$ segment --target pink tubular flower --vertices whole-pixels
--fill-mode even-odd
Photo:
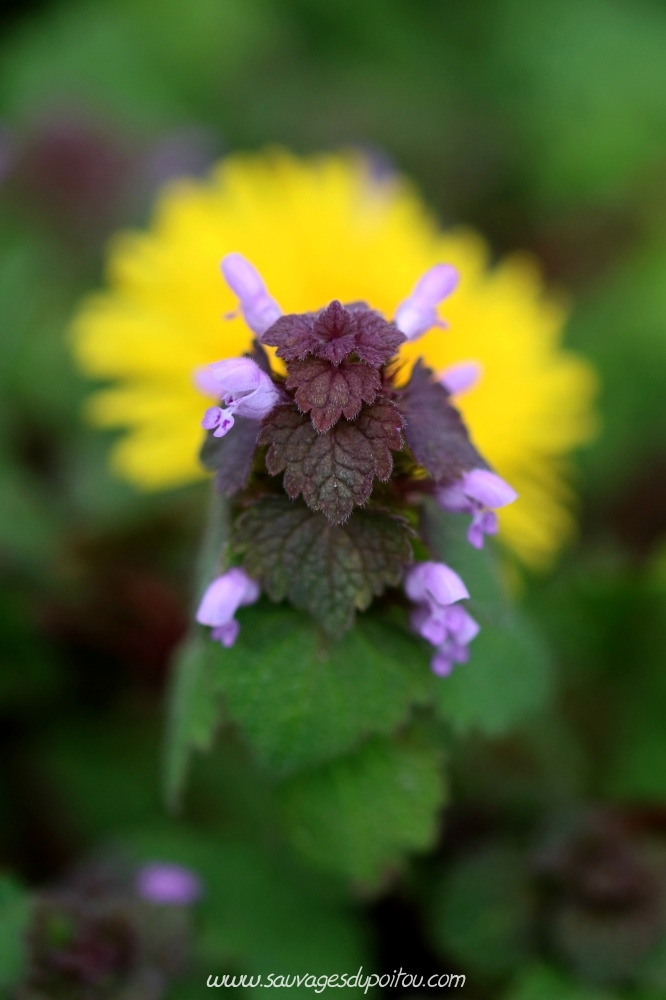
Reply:
[[[432,327],[445,325],[439,318],[436,309],[437,305],[454,291],[458,283],[458,272],[453,266],[446,264],[439,264],[430,269],[420,278],[410,296],[399,305],[395,315],[395,326],[410,340],[415,340]]]
[[[472,389],[478,382],[481,376],[481,365],[475,361],[468,361],[459,363],[450,367],[444,371],[439,380],[440,382],[450,395],[459,395]]]
[[[436,652],[431,662],[431,669],[439,676],[447,676],[451,671],[455,663],[466,662],[469,656],[467,645],[479,633],[479,626],[457,601],[470,597],[467,589],[458,575],[443,563],[424,562],[415,564],[408,572],[405,581],[406,595],[417,604],[412,615],[412,625],[415,631],[435,647]]]
[[[478,635],[480,629],[478,624],[460,605],[455,605],[447,609],[447,624],[446,633],[441,642],[437,644],[436,652],[431,662],[431,669],[437,676],[448,676],[452,671],[455,664],[468,662],[469,656],[468,644]]]
[[[196,613],[196,619],[200,624],[212,626],[211,638],[228,648],[235,643],[240,627],[234,616],[240,606],[252,604],[258,599],[260,592],[258,584],[248,576],[242,568],[234,567],[212,581],[204,593]]]
[[[142,868],[138,873],[136,881],[136,890],[142,898],[154,903],[179,906],[189,906],[201,897],[202,891],[201,881],[197,875],[188,869],[170,863],[153,863]]]
[[[514,489],[497,475],[488,470],[476,468],[464,474],[462,479],[450,486],[439,488],[435,495],[437,502],[443,509],[453,513],[472,513],[472,520],[468,532],[468,541],[477,549],[483,548],[485,534],[497,534],[498,528],[498,520],[494,511],[515,501],[518,495]]]
[[[428,561],[415,564],[408,570],[405,579],[405,591],[408,597],[416,603],[432,603],[443,607],[470,596],[460,576],[443,563]]]
[[[214,436],[221,437],[228,433],[234,423],[234,414],[256,420],[260,420],[270,412],[281,399],[281,393],[270,377],[250,358],[241,357],[220,361],[208,366],[207,386],[211,387],[213,379],[218,388],[216,393],[225,404],[225,408],[214,406],[207,409],[202,420],[202,427],[207,430],[214,429]],[[203,386],[203,378],[198,379]]]
[[[241,309],[248,325],[259,338],[282,314],[281,309],[268,293],[264,282],[257,270],[240,253],[230,253],[221,261],[221,268],[224,278],[231,289],[238,297]]]

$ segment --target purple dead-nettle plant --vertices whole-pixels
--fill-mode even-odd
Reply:
[[[462,604],[470,597],[460,576],[442,562],[413,560],[415,546],[422,553],[424,541],[414,527],[427,496],[448,512],[472,515],[467,538],[477,548],[498,529],[496,510],[517,498],[514,490],[491,470],[473,444],[451,397],[469,390],[482,374],[474,360],[456,365],[439,377],[418,361],[404,385],[397,353],[405,340],[415,340],[434,325],[443,326],[436,307],[456,290],[457,271],[443,263],[426,272],[390,321],[362,301],[344,305],[336,300],[316,312],[283,315],[255,268],[239,254],[229,254],[221,268],[256,339],[251,356],[217,362],[197,374],[197,383],[220,403],[207,409],[201,424],[208,432],[201,459],[216,475],[216,489],[230,499],[231,539],[223,557],[236,564],[210,582],[198,608],[197,621],[212,628],[212,638],[231,647],[240,631],[235,612],[265,592],[272,601],[286,600],[311,614],[333,638],[352,626],[356,612],[365,610],[382,594],[412,602],[411,627],[435,648],[431,669],[442,677],[468,658],[468,646],[480,628]],[[266,348],[274,348],[286,371],[282,376],[272,370]]]

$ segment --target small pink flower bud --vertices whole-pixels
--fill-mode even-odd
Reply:
[[[196,368],[193,374],[193,381],[196,387],[201,394],[210,398],[216,399],[220,399],[222,395],[221,387],[219,383],[208,366]]]
[[[221,263],[221,269],[226,282],[239,299],[241,309],[248,325],[259,338],[282,314],[281,309],[268,293],[264,282],[257,270],[240,253],[232,253],[225,256]]]
[[[517,492],[507,483],[494,473],[484,469],[477,468],[466,473],[462,481],[462,489],[469,498],[484,507],[492,509],[497,509],[505,506],[515,501],[518,496]]]
[[[223,647],[228,648],[233,646],[237,638],[240,631],[240,626],[237,619],[233,618],[221,626],[214,627],[211,632],[211,638],[215,641],[220,642]]]
[[[262,378],[271,380],[250,357],[233,357],[224,360],[212,363],[208,367],[219,387],[223,398],[235,397],[255,391],[259,387]]]
[[[207,369],[217,385],[217,394],[226,405],[225,407],[211,407],[205,412],[201,427],[208,430],[215,428],[213,436],[222,437],[230,430],[234,423],[234,414],[256,420],[261,420],[280,402],[282,395],[279,389],[268,375],[250,358],[241,357],[228,359],[214,363]]]
[[[163,863],[154,863],[144,867],[137,873],[136,888],[141,897],[153,903],[180,906],[192,905],[202,894],[202,886],[200,878],[193,872],[188,869],[173,864]]]
[[[451,569],[443,563],[427,561],[416,564],[407,571],[405,582],[405,591],[408,597],[416,603],[433,603],[443,607],[462,599],[469,598],[469,594],[461,578]]]
[[[447,368],[440,377],[440,382],[447,391],[452,395],[459,395],[472,389],[478,382],[481,376],[482,369],[480,364],[474,361],[460,363]]]
[[[465,473],[461,479],[449,486],[440,488],[435,493],[436,501],[443,509],[453,513],[469,513],[473,516],[468,532],[468,541],[477,549],[483,548],[485,534],[497,534],[499,526],[495,510],[514,502],[518,495],[514,489],[498,476],[488,470],[477,468]]]
[[[222,397],[229,407],[239,415],[252,419],[261,420],[275,407],[282,397],[280,391],[272,380],[252,359],[243,357],[227,359],[208,366],[222,389]]]
[[[410,340],[416,339],[435,325],[444,326],[437,313],[437,305],[454,291],[458,282],[458,272],[453,266],[446,264],[439,264],[430,269],[420,278],[410,296],[399,305],[395,315],[395,326]]]
[[[234,567],[212,581],[204,593],[195,616],[197,621],[201,624],[213,627],[212,638],[227,647],[233,645],[238,635],[239,627],[234,616],[239,607],[253,603],[258,599],[260,592],[258,584],[248,576],[242,568]]]

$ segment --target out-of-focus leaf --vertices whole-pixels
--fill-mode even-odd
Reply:
[[[210,748],[221,713],[221,708],[213,679],[213,667],[214,649],[207,630],[196,626],[179,650],[172,665],[172,685],[165,751],[165,789],[167,801],[172,808],[176,806],[185,781],[190,754],[195,749],[204,751]]]
[[[512,605],[504,591],[493,553],[489,545],[479,552],[466,541],[466,517],[444,514],[433,502],[424,507],[423,528],[428,545],[436,557],[446,562],[460,574],[472,596],[465,605],[481,627],[481,632],[471,645],[469,662],[456,668],[452,675],[436,684],[436,702],[439,712],[458,731],[479,730],[493,735],[503,733],[544,704],[551,693],[552,670],[549,652],[542,638],[522,611]]]
[[[638,979],[641,986],[649,991],[654,991],[656,996],[666,995],[666,937],[662,939],[654,950],[648,957],[639,973]]]
[[[609,693],[613,699],[612,738],[605,761],[605,790],[611,797],[640,803],[651,802],[661,806],[666,795],[666,675],[663,668],[666,658],[666,579],[657,575],[651,582],[635,579],[625,584],[625,608],[619,609],[613,629],[624,632],[624,646],[618,642],[615,650],[607,649],[606,666],[617,662],[621,668]],[[599,624],[606,632],[611,629],[604,615]],[[625,669],[631,663],[631,672]]]
[[[0,988],[9,988],[16,984],[21,976],[25,960],[25,943],[24,936],[30,915],[31,905],[29,896],[17,883],[6,877],[0,877]]]
[[[445,800],[445,787],[440,756],[437,750],[408,741],[398,742],[375,738],[357,752],[290,781],[282,791],[288,829],[292,843],[312,864],[362,883],[378,884],[385,873],[399,865],[407,852],[424,850],[431,845],[437,832],[439,811]]]
[[[36,636],[34,624],[11,594],[0,591],[0,706],[4,711],[27,707],[53,698],[59,687],[60,673],[52,650]]]
[[[549,967],[535,965],[524,972],[519,978],[516,983],[505,995],[504,1000],[614,1000],[617,995],[586,986],[569,979]]]
[[[421,643],[401,628],[371,614],[361,617],[354,628],[337,641],[328,639],[309,617],[285,606],[276,608],[263,604],[240,610],[241,633],[233,648],[226,650],[217,645],[214,666],[215,684],[224,697],[229,716],[238,723],[261,763],[282,774],[315,764],[350,750],[370,733],[390,733],[407,719],[411,705],[424,703],[431,695],[432,683]]]
[[[362,932],[357,919],[347,903],[325,883],[307,875],[287,857],[243,844],[207,837],[182,828],[139,831],[128,840],[134,850],[147,861],[159,859],[183,865],[197,872],[204,883],[204,897],[196,909],[200,928],[197,941],[200,964],[206,973],[223,973],[234,967],[252,973],[321,973],[335,970],[355,972],[364,961]]]
[[[494,72],[485,79],[500,89],[497,95],[508,113],[518,122],[528,145],[523,157],[530,158],[530,174],[541,197],[551,201],[607,200],[615,197],[622,184],[642,174],[646,164],[659,162],[664,150],[665,113],[663,99],[666,75],[662,54],[666,40],[666,23],[661,5],[646,3],[624,5],[602,0],[548,0],[535,6],[527,0],[504,0],[498,6],[492,39]]]
[[[607,498],[609,491],[621,492],[626,486],[627,478],[645,462],[647,473],[654,458],[662,453],[666,430],[666,415],[663,404],[666,363],[666,291],[663,278],[666,268],[666,241],[663,234],[657,234],[648,245],[640,248],[610,274],[591,296],[581,303],[572,317],[570,342],[592,360],[600,375],[600,405],[604,429],[593,447],[580,454],[588,490]]]
[[[196,0],[185,8],[174,0],[159,4],[156,0],[117,0],[101,6],[92,0],[82,0],[57,7],[26,30],[3,52],[4,104],[7,113],[25,118],[47,106],[55,93],[65,100],[84,93],[90,106],[104,109],[153,129],[171,125],[189,112],[216,114],[220,84],[234,78],[246,59],[257,59],[267,42],[275,18],[265,4],[232,2],[221,4],[208,0]]]
[[[46,737],[40,745],[40,752],[49,778],[86,843],[91,843],[136,825],[153,822],[164,816],[164,806],[160,799],[159,748],[159,719],[151,717],[136,720],[111,717],[102,721],[98,719],[70,720]]]
[[[433,937],[444,953],[458,959],[463,966],[483,975],[503,975],[518,968],[529,957],[530,903],[524,860],[516,850],[508,847],[494,846],[464,858],[448,870],[436,888],[432,903],[432,918],[431,925]]]
[[[57,522],[42,490],[0,450],[0,553],[4,560],[20,563],[39,564],[53,555],[56,542]]]
[[[210,631],[193,623],[188,636],[176,653],[171,664],[171,688],[169,698],[169,714],[165,747],[164,778],[166,799],[172,809],[176,807],[185,781],[190,753],[193,749],[209,750],[221,712],[221,708],[215,689],[213,669],[216,649],[210,638]],[[228,513],[227,500],[214,488],[210,494],[206,525],[196,570],[195,604],[192,609],[193,613],[202,595],[216,574],[222,570],[228,533]]]

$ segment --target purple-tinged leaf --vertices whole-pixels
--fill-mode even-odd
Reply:
[[[276,354],[285,361],[289,362],[306,357],[317,344],[312,334],[312,329],[314,317],[310,314],[288,314],[279,318],[262,337],[263,344],[277,348]]]
[[[425,468],[437,482],[446,485],[455,481],[471,468],[488,468],[487,464],[471,442],[466,428],[458,412],[449,401],[449,395],[442,385],[435,380],[432,372],[418,360],[413,370],[410,381],[400,395],[398,404],[405,421],[404,435],[407,443],[416,461]]]
[[[382,481],[386,481],[390,477],[393,467],[392,451],[401,451],[403,444],[402,431],[405,424],[397,406],[384,397],[379,397],[372,406],[363,408],[357,420],[355,425],[372,447],[375,463],[376,477]]]
[[[354,308],[353,312],[356,318],[357,328],[355,351],[358,356],[372,366],[378,367],[385,363],[396,354],[400,346],[406,339],[393,323],[387,323],[382,316],[372,310],[367,309],[363,310]]]
[[[356,313],[349,312],[339,301],[334,300],[330,305],[319,313],[313,320],[312,332],[311,336],[313,345],[310,351],[334,364],[338,364],[355,350],[356,334]]]
[[[254,420],[237,416],[229,433],[223,437],[215,437],[212,432],[208,433],[201,450],[200,460],[207,469],[216,473],[215,480],[216,489],[225,496],[229,496],[246,487],[251,472],[261,424]]]
[[[260,445],[269,445],[265,463],[271,476],[285,471],[283,483],[288,496],[294,498],[300,494],[311,509],[322,511],[331,522],[342,523],[350,516],[354,506],[364,504],[370,496],[374,479],[387,480],[392,472],[391,450],[398,450],[402,445],[401,433],[402,419],[396,407],[383,398],[370,407],[364,407],[356,422],[342,420],[326,433],[318,434],[309,419],[292,407],[279,407],[265,420],[259,439]]]
[[[309,355],[314,355],[337,365],[345,358],[354,353],[362,360],[374,367],[379,367],[394,356],[405,337],[392,323],[388,323],[381,315],[361,303],[354,303],[347,308],[335,299],[330,305],[317,314],[289,315],[281,317],[263,336],[263,343],[276,347],[278,356],[287,362],[301,360]]]
[[[321,514],[311,512],[301,503],[293,503],[283,496],[265,496],[241,514],[234,525],[234,546],[243,553],[245,569],[276,602],[287,597],[294,605],[307,611],[330,633],[336,635],[353,625],[355,609],[363,610],[388,586],[398,586],[404,569],[412,561],[411,530],[404,519],[384,512],[356,511],[344,526],[333,525]]]
[[[343,414],[349,421],[357,417],[363,402],[373,403],[382,385],[378,371],[362,362],[343,361],[338,367],[323,359],[310,357],[290,364],[286,385],[288,389],[295,389],[295,400],[300,410],[305,413],[310,412],[312,423],[321,434],[335,425]]]

